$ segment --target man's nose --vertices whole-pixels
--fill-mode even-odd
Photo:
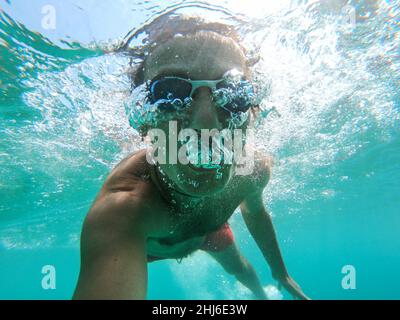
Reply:
[[[190,127],[197,130],[204,129],[222,129],[222,125],[218,118],[216,106],[212,100],[211,89],[206,87],[199,87],[194,93],[192,97],[193,99],[192,106],[193,110],[192,114]]]

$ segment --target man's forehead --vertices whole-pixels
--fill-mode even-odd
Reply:
[[[235,68],[244,72],[246,68],[245,57],[241,49],[233,40],[224,37],[218,38],[213,38],[179,37],[171,40],[155,49],[147,59],[145,66],[145,80],[152,79],[159,75],[171,75],[184,76],[193,79],[206,79],[211,80],[220,78],[228,70]]]

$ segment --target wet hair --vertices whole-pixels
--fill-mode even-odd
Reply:
[[[144,48],[143,57],[140,63],[135,66],[131,72],[132,83],[134,87],[140,85],[144,82],[145,66],[147,57],[158,47],[164,44],[175,37],[176,35],[189,36],[200,36],[204,39],[213,39],[218,35],[232,39],[244,53],[246,56],[246,49],[242,46],[240,37],[233,26],[217,22],[208,21],[200,17],[174,13],[169,15],[158,17],[143,28],[147,35],[147,43]]]

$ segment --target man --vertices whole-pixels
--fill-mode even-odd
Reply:
[[[236,175],[236,163],[170,163],[151,163],[148,159],[149,150],[140,150],[122,161],[109,175],[85,220],[81,240],[81,269],[74,299],[145,299],[147,286],[147,263],[161,259],[180,259],[199,249],[207,251],[229,273],[233,275],[260,299],[265,299],[266,295],[254,269],[239,251],[227,221],[239,205],[245,222],[271,269],[274,278],[296,298],[307,299],[300,288],[288,274],[279,249],[271,219],[264,206],[262,199],[262,192],[269,180],[272,161],[267,157],[256,155],[252,175]],[[148,101],[153,108],[154,120],[139,128],[145,135],[149,129],[158,129],[170,135],[171,120],[175,121],[177,129],[190,129],[199,133],[205,129],[232,129],[232,119],[243,115],[245,120],[235,124],[234,128],[244,130],[249,126],[252,111],[256,106],[250,103],[242,89],[251,85],[250,73],[243,48],[230,36],[215,24],[192,18],[174,17],[156,28],[160,35],[135,74],[135,86],[146,85]],[[242,81],[233,83],[222,79],[231,69],[243,74]],[[220,102],[216,94],[230,91],[234,98]],[[167,145],[166,150],[168,160],[171,146]],[[178,33],[173,37],[171,29]],[[181,103],[176,105],[177,98]]]

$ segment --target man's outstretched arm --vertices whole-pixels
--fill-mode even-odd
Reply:
[[[289,275],[283,260],[276,236],[275,230],[270,216],[264,206],[262,199],[262,193],[261,191],[248,196],[242,203],[240,207],[243,217],[248,229],[255,240],[262,253],[270,266],[274,278],[291,294],[296,298],[303,299],[308,299],[304,294],[301,289]]]
[[[146,299],[147,279],[146,243],[145,237],[140,227],[138,216],[131,204],[130,193],[118,192],[106,195],[96,201],[85,220],[81,238],[81,270],[73,299]]]

